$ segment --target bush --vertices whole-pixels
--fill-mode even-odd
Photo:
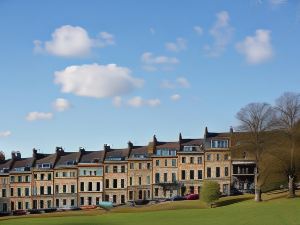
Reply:
[[[212,203],[219,199],[220,195],[220,187],[218,183],[214,181],[204,181],[203,185],[201,189],[200,196],[201,200],[202,200],[211,206],[212,206]]]

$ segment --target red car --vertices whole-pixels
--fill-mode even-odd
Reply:
[[[188,200],[195,200],[199,199],[199,195],[197,194],[189,194],[184,197]]]
[[[14,212],[13,210],[13,215],[18,215],[16,216],[22,215],[26,215],[27,213],[27,211],[25,210],[15,210]]]

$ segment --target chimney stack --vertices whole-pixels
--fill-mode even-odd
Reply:
[[[3,151],[0,151],[0,162],[5,161],[5,155]]]
[[[128,148],[130,151],[133,147],[133,143],[130,141],[128,141]]]
[[[157,139],[155,134],[153,137],[153,144],[156,148],[157,143]]]
[[[104,149],[105,151],[109,151],[110,150],[110,146],[108,144],[104,144]]]
[[[12,154],[11,158],[14,160],[19,159],[21,159],[21,153],[18,151],[12,151],[12,153],[10,154]]]
[[[64,154],[64,151],[62,147],[56,147],[56,154],[61,155],[63,152]]]
[[[80,153],[84,153],[85,152],[85,148],[81,147],[79,147],[79,151]]]
[[[208,135],[208,130],[207,125],[205,128],[204,139],[206,139]]]
[[[182,135],[180,131],[179,136],[179,141],[181,144],[182,140]]]

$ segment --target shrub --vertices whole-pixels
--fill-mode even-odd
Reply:
[[[212,203],[219,199],[220,195],[220,187],[218,183],[214,181],[205,181],[201,189],[200,196],[201,200],[203,200],[203,201],[211,206],[212,206]]]

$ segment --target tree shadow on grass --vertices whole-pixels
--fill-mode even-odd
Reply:
[[[265,194],[266,198],[266,199],[263,200],[266,201],[270,201],[278,199],[289,199],[288,196],[288,190],[286,189],[284,190],[279,190],[271,192]],[[300,198],[299,192],[300,194],[300,192],[296,191],[295,199],[296,198]],[[292,197],[291,199],[293,199]]]
[[[237,203],[253,199],[253,196],[243,196],[245,197],[241,197],[232,199],[228,199],[220,201],[215,204],[217,208],[218,207],[221,207],[226,206]]]

